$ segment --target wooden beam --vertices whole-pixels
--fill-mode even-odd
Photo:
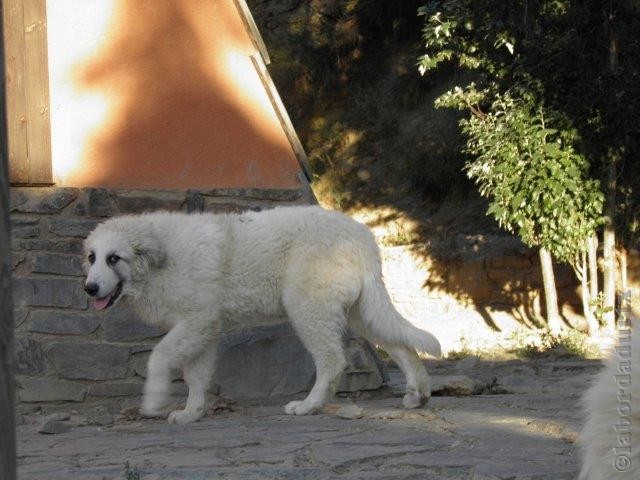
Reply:
[[[10,249],[10,227],[9,182],[7,136],[5,102],[6,97],[4,69],[5,59],[3,42],[0,42],[0,479],[7,480],[16,480],[16,458],[14,375],[13,328],[13,312],[11,282]],[[3,38],[3,25],[0,25],[0,38]],[[3,0],[0,0],[0,10],[4,10]]]
[[[10,182],[26,184],[29,180],[29,168],[27,150],[27,132],[26,113],[25,80],[24,76],[25,64],[23,0],[3,0],[3,16],[4,36],[6,105],[8,136],[8,157]]]
[[[29,162],[29,184],[52,184],[52,178],[51,133],[47,36],[46,0],[23,0],[24,8],[25,62],[25,90],[27,122],[27,147]]]
[[[300,164],[302,170],[309,182],[312,182],[312,173],[305,150],[301,143],[284,105],[273,81],[264,63],[260,57],[252,55],[251,59],[254,66],[268,95],[277,116],[291,145]]]
[[[271,61],[265,44],[249,8],[245,0],[233,0],[240,14],[243,22],[254,45],[261,55],[265,65],[269,65]]]

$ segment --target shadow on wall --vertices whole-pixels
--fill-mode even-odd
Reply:
[[[490,253],[473,258],[459,259],[434,259],[431,265],[432,273],[423,286],[426,290],[445,293],[455,298],[459,303],[475,308],[488,326],[495,331],[501,331],[500,324],[493,319],[497,312],[507,313],[519,323],[528,328],[540,328],[545,326],[546,311],[540,264],[537,253],[521,247],[515,247],[510,251],[506,248],[498,255]],[[554,270],[561,316],[567,325],[582,330],[586,330],[586,324],[581,317],[581,301],[576,285],[575,275],[570,267],[565,265],[556,265]]]
[[[324,204],[353,213],[376,210],[376,218],[363,219],[372,227],[401,225],[391,245],[409,245],[429,273],[424,289],[453,297],[461,303],[476,308],[491,328],[498,329],[491,312],[507,312],[525,326],[540,326],[545,313],[538,256],[504,231],[486,214],[486,201],[480,198],[462,171],[464,160],[455,112],[434,109],[434,99],[462,79],[453,70],[439,72],[426,78],[419,75],[415,59],[424,52],[421,31],[423,19],[417,16],[417,9],[425,1],[389,2],[370,0],[319,2],[248,0],[273,58],[272,74],[298,129],[317,176],[314,188]],[[560,301],[566,322],[574,323],[580,311],[580,300],[574,288],[577,282],[570,268],[557,264],[556,272]],[[404,232],[402,224],[411,225]]]
[[[253,48],[232,2],[179,1],[157,0],[150,2],[119,0],[106,45],[97,56],[79,65],[76,74],[81,88],[104,91],[111,100],[108,120],[95,135],[84,153],[84,168],[95,185],[117,186],[123,182],[129,187],[193,188],[222,186],[229,187],[241,186],[286,188],[300,186],[296,176],[300,169],[248,56]]]

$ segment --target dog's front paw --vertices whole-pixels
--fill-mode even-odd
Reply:
[[[177,424],[182,424],[191,423],[196,421],[202,417],[204,412],[199,410],[185,410],[175,410],[170,413],[167,419],[168,423]]]
[[[139,412],[142,417],[149,418],[157,418],[166,417],[166,412],[161,409],[156,409],[148,407],[144,405],[140,407]]]
[[[403,401],[403,406],[408,409],[414,409],[419,408],[427,404],[430,399],[430,395],[426,395],[416,392],[409,392],[404,395]]]
[[[313,404],[309,402],[302,400],[304,401],[292,401],[288,403],[285,407],[285,413],[291,415],[306,415],[310,414],[315,413],[319,406]]]
[[[152,418],[162,417],[166,417],[167,413],[167,408],[169,403],[168,399],[163,396],[145,395],[143,399],[142,405],[140,409],[140,414],[145,417]]]

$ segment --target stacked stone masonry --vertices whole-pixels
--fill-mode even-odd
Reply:
[[[308,204],[313,201],[304,190],[219,189],[208,191],[113,191],[101,189],[45,188],[25,188],[13,188],[11,196],[14,320],[16,331],[15,347],[17,374],[17,397],[20,402],[70,402],[109,403],[114,410],[130,404],[135,405],[142,390],[148,354],[165,332],[142,322],[126,307],[118,305],[105,312],[92,312],[83,287],[82,241],[98,223],[114,215],[163,209],[196,212],[238,213],[248,210],[255,211],[280,205]],[[260,401],[288,396],[307,390],[314,380],[313,361],[283,318],[263,318],[227,335],[221,342],[219,374],[215,378],[212,390],[232,399]],[[339,387],[345,391],[379,388],[385,380],[376,355],[364,341],[351,339],[348,346],[350,365]],[[174,385],[176,394],[183,395],[187,389],[176,372]]]

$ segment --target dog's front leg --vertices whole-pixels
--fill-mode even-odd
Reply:
[[[168,422],[180,424],[194,422],[203,416],[205,412],[207,390],[208,390],[212,376],[213,371],[215,367],[217,339],[211,344],[206,346],[204,350],[200,354],[184,365],[183,371],[185,380],[189,389],[186,405],[183,410],[175,410],[170,413],[168,417]]]
[[[153,350],[149,358],[147,370],[147,379],[145,385],[141,413],[145,416],[153,417],[166,415],[165,409],[170,401],[169,397],[171,381],[171,370],[183,367],[203,352],[210,343],[213,336],[211,331],[212,325],[196,321],[200,319],[184,319],[173,328],[160,342]]]

